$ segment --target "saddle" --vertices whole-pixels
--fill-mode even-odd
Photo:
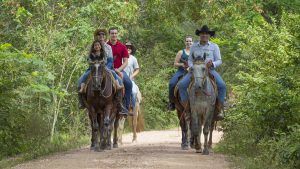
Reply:
[[[215,78],[209,71],[208,75],[210,80],[213,87],[216,92],[217,94],[218,92],[218,91]],[[192,79],[189,85],[188,90],[189,92],[194,83],[194,79],[192,75]]]
[[[117,91],[117,87],[115,83],[113,82],[116,80],[112,74],[109,70],[106,70],[107,76],[108,74],[113,81],[112,83],[113,87],[113,93],[114,95]],[[89,87],[89,83],[91,83],[92,79],[92,74],[90,73],[86,82],[86,84],[83,90],[83,93],[86,94],[87,90],[88,85]]]
[[[175,99],[176,99],[180,100],[178,83],[180,82],[180,81],[184,76],[184,75],[180,77],[178,82],[177,83],[175,87],[174,92]],[[216,94],[217,92],[218,94],[217,89],[216,81],[214,77],[210,72],[209,74],[209,78],[213,86],[213,87],[216,92]],[[193,77],[189,85],[188,90],[189,91],[193,85],[194,83],[194,79]],[[187,108],[187,111],[189,111],[189,105]]]

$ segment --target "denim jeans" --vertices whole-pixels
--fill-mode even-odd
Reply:
[[[169,101],[172,103],[174,103],[175,96],[174,95],[174,90],[176,85],[179,80],[180,77],[184,75],[185,71],[182,69],[178,69],[171,79],[170,78],[169,85]]]
[[[132,84],[133,86],[132,82],[127,74],[123,71],[122,70],[123,76],[123,81],[125,89],[125,95],[124,100],[125,106],[128,110],[129,108],[130,103],[130,99],[132,92]]]

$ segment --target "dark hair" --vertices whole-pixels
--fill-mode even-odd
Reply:
[[[127,49],[131,49],[131,55],[135,55],[136,49],[133,45],[126,45]]]
[[[91,56],[91,55],[96,53],[96,50],[94,48],[95,43],[99,43],[101,45],[100,54],[101,59],[102,58],[106,57],[106,53],[105,52],[104,47],[99,40],[95,40],[95,42],[94,40],[91,46],[89,56]]]
[[[109,27],[109,32],[110,34],[111,30],[117,30],[118,32],[118,28],[116,27],[111,27],[110,29]]]

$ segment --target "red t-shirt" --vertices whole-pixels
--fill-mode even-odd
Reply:
[[[125,45],[118,41],[117,42],[115,45],[112,45],[110,41],[106,44],[109,44],[111,46],[114,60],[114,68],[116,69],[120,67],[121,67],[123,58],[129,58],[128,51]]]

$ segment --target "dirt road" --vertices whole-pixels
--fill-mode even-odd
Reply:
[[[172,130],[164,131],[155,131],[143,132],[138,134],[138,143],[131,143],[132,134],[125,134],[123,137],[123,145],[116,149],[99,152],[90,151],[88,147],[82,149],[70,151],[56,155],[49,156],[42,159],[31,161],[14,167],[14,169],[107,169],[111,168],[116,169],[140,169],[144,168],[149,169],[194,169],[198,168],[203,169],[229,169],[230,167],[229,163],[223,155],[212,152],[207,156],[195,153],[195,150],[181,150],[180,145],[181,133],[177,128]],[[222,133],[214,131],[213,142],[215,143],[220,140]]]

